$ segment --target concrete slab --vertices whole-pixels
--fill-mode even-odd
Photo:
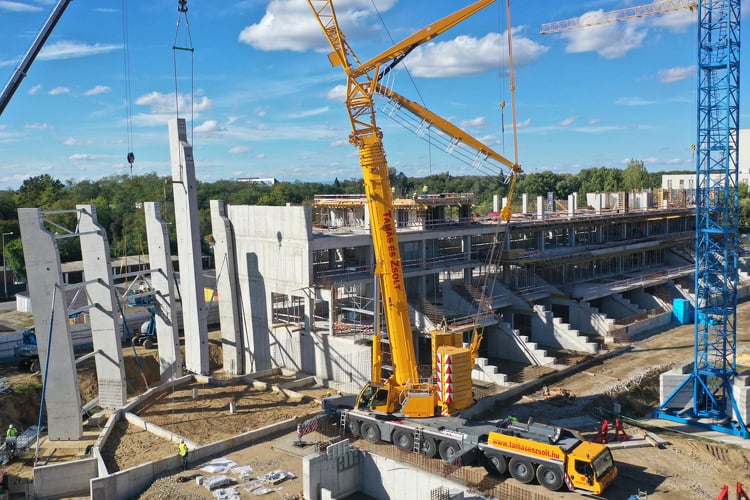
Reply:
[[[750,449],[750,439],[744,439],[738,436],[705,429],[699,426],[687,424],[661,419],[641,419],[634,422],[643,426],[683,434],[687,434],[722,443],[734,445]]]

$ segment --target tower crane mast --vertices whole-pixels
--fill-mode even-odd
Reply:
[[[694,364],[692,371],[661,404],[655,412],[656,417],[684,423],[690,423],[714,430],[747,438],[750,434],[738,404],[739,394],[733,385],[736,374],[736,321],[738,270],[737,264],[739,207],[738,160],[739,134],[740,16],[741,0],[666,0],[645,5],[542,25],[542,33],[546,34],[673,11],[686,8],[698,11],[698,37],[699,41],[697,123],[696,199]]]

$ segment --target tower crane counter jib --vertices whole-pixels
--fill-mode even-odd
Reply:
[[[333,66],[341,66],[347,76],[346,102],[352,129],[349,140],[359,151],[371,224],[371,232],[376,263],[375,272],[380,284],[385,321],[388,332],[393,363],[393,373],[383,381],[382,370],[381,335],[377,328],[373,339],[372,360],[372,381],[360,393],[357,407],[381,414],[409,417],[430,417],[441,414],[445,415],[472,406],[471,376],[470,349],[463,348],[461,335],[438,332],[433,333],[433,374],[439,381],[419,380],[416,358],[393,208],[393,201],[381,131],[377,125],[373,100],[375,93],[384,96],[450,137],[451,141],[460,142],[473,149],[477,156],[491,159],[509,169],[513,178],[521,171],[520,167],[497,153],[454,125],[380,84],[381,78],[416,47],[432,39],[495,1],[480,0],[426,27],[364,63],[360,63],[339,27],[332,0],[307,0],[333,51],[328,57]],[[441,370],[450,365],[450,382],[441,379]],[[455,383],[458,370],[464,378],[459,384]]]

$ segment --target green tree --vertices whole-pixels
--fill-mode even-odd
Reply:
[[[630,191],[650,188],[651,179],[642,160],[631,159],[627,167],[623,171],[621,175],[621,184],[620,189],[624,191]]]

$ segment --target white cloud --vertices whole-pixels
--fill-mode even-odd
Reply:
[[[599,123],[600,123],[601,120],[597,118],[592,118],[585,123],[588,125],[595,125]]]
[[[624,22],[595,25],[563,32],[561,36],[569,42],[565,50],[570,53],[595,52],[603,57],[611,59],[621,57],[631,50],[640,47],[647,34],[647,30],[643,28],[644,23],[641,19]],[[603,10],[588,12],[581,17],[581,23],[585,24],[602,15]]]
[[[516,127],[519,129],[523,129],[528,128],[531,126],[531,120],[530,118],[523,121],[517,123]]]
[[[342,102],[346,102],[347,86],[345,85],[336,85],[326,93],[326,98],[333,101]]]
[[[675,67],[659,71],[657,75],[658,80],[663,83],[671,83],[687,79],[695,75],[696,65],[684,67]]]
[[[220,126],[217,121],[213,120],[206,120],[201,124],[195,127],[193,131],[198,134],[208,134],[225,131],[226,129]]]
[[[103,54],[122,49],[122,45],[106,44],[98,44],[90,45],[85,43],[70,41],[60,41],[45,46],[39,54],[38,60],[55,60],[68,59]]]
[[[52,89],[47,93],[50,95],[55,95],[66,94],[70,92],[70,91],[69,87],[59,86]]]
[[[100,157],[96,155],[87,154],[81,153],[76,153],[78,154],[73,154],[68,157],[69,160],[74,161],[89,161],[96,160],[100,159]]]
[[[41,92],[42,87],[40,84],[37,84],[30,88],[28,92],[29,95],[36,95],[40,90]]]
[[[93,141],[89,140],[81,140],[71,137],[70,137],[63,142],[64,145],[74,146],[85,145],[89,145],[93,144]]]
[[[651,101],[638,97],[625,97],[619,98],[614,103],[618,105],[629,106],[637,106],[650,105],[655,104],[655,101]]]
[[[262,153],[259,153],[254,156],[255,159],[264,159],[266,158],[266,154]]]
[[[325,107],[321,107],[313,109],[302,111],[295,113],[290,113],[287,118],[293,119],[304,118],[319,115],[328,112],[330,108],[327,106],[323,106]]]
[[[25,124],[24,127],[26,129],[48,129],[53,128],[47,123],[28,123],[30,124]]]
[[[459,122],[459,127],[464,129],[472,127],[486,127],[487,125],[486,117],[478,117],[470,119],[463,120]]]
[[[3,10],[11,12],[35,12],[43,10],[39,7],[19,2],[1,0],[0,3],[0,10]]]
[[[557,123],[558,126],[563,127],[567,127],[571,125],[576,121],[577,121],[579,117],[577,116],[573,116],[564,119]]]
[[[290,50],[300,52],[313,48],[327,50],[329,46],[319,24],[306,1],[271,0],[262,19],[256,23],[246,27],[240,32],[238,40],[259,50],[269,51],[274,50]],[[377,4],[378,12],[385,12],[395,4],[397,0],[342,0],[336,3],[336,16],[344,33],[350,34],[352,26],[361,26],[374,15],[373,3]]]
[[[110,92],[111,88],[107,86],[101,85],[97,85],[94,87],[84,92],[84,95],[89,96],[91,96]]]
[[[228,151],[229,154],[241,154],[249,152],[252,150],[250,147],[244,146],[233,146],[235,147],[231,147]]]
[[[144,95],[136,99],[136,104],[149,107],[152,113],[156,114],[165,113],[175,113],[175,99],[173,94],[163,94],[155,91]],[[184,94],[179,94],[177,101],[177,105],[181,111],[185,112],[191,110],[196,113],[208,110],[212,105],[211,100],[205,96],[202,96],[195,102],[193,107],[190,106],[191,101],[191,97]]]
[[[498,33],[490,33],[481,38],[464,35],[458,36],[452,40],[441,42],[433,42],[417,48],[405,58],[404,64],[415,77],[445,77],[469,75],[497,69],[501,60],[507,52],[507,32],[502,35]],[[513,40],[514,63],[517,67],[527,65],[535,61],[543,54],[550,49],[526,37],[520,36],[523,28],[514,28],[512,33],[516,35]]]

